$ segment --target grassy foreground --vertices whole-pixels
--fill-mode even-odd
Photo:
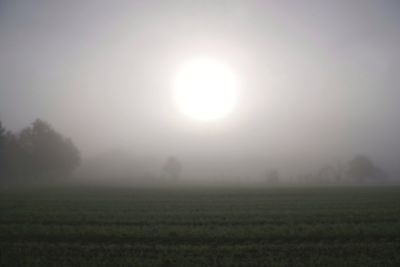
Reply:
[[[127,188],[49,188],[0,191],[0,266],[300,266],[400,266],[400,187],[387,188],[182,188],[137,189]]]

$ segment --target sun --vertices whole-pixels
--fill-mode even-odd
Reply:
[[[178,108],[183,114],[192,119],[202,121],[214,121],[225,117],[232,112],[238,101],[238,84],[237,77],[229,67],[216,59],[203,57],[190,60],[181,66],[175,78],[174,85],[174,97]]]

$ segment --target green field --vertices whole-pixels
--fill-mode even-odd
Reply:
[[[0,266],[400,266],[400,187],[329,188],[175,188],[143,189],[121,188],[68,188],[25,189],[0,191]]]

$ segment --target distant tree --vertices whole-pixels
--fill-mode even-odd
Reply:
[[[80,155],[78,150],[70,140],[65,138],[54,130],[49,124],[41,120],[36,120],[31,127],[27,127],[17,134],[5,130],[0,123],[0,176],[2,182],[20,182],[44,178],[56,179],[62,177],[68,176],[73,169],[80,163]]]
[[[279,183],[280,181],[280,175],[278,171],[276,170],[272,170],[268,171],[268,172],[266,176],[266,180],[268,184],[275,185]]]
[[[307,184],[315,182],[315,178],[313,174],[311,173],[298,173],[292,178],[296,183]]]
[[[336,182],[340,182],[344,180],[346,173],[346,166],[342,161],[338,160],[337,159],[335,166],[334,164],[333,169],[335,174],[335,178]]]
[[[5,135],[6,131],[2,124],[1,120],[0,123],[0,147],[1,149],[2,145],[4,142]]]
[[[362,155],[357,155],[359,156],[354,157],[349,163],[348,173],[349,177],[353,178],[355,181],[360,182],[364,182],[370,180],[384,180],[387,176],[384,171],[374,165],[372,161],[367,157]]]
[[[170,181],[176,181],[180,179],[182,168],[180,161],[176,158],[172,156],[170,156],[166,161],[163,167],[163,174],[166,179]]]
[[[0,179],[1,181],[4,177],[5,173],[5,158],[6,140],[6,131],[4,127],[3,128],[2,123],[0,120]]]
[[[20,180],[23,178],[29,178],[27,177],[23,177],[24,174],[23,163],[27,157],[26,157],[21,149],[17,135],[16,135],[10,131],[7,131],[5,141],[5,178],[8,183],[12,179],[13,181]]]
[[[332,166],[328,165],[323,166],[318,172],[316,176],[318,181],[319,182],[324,183],[328,183],[332,182],[334,176],[334,172]]]
[[[341,163],[339,161],[335,164],[337,165],[332,165],[328,164],[323,167],[318,171],[317,175],[317,179],[321,182],[335,183],[340,182],[344,179],[343,178],[345,170]]]
[[[80,155],[78,150],[70,140],[65,138],[54,130],[47,122],[38,119],[29,127],[21,131],[19,138],[20,147],[23,152],[23,158],[21,163],[23,164],[25,170],[37,177],[47,177],[54,176],[54,178],[68,175],[73,169],[79,165],[80,161]]]

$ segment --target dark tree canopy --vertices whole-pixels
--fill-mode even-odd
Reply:
[[[354,157],[349,163],[348,175],[356,181],[359,182],[364,182],[370,180],[383,180],[386,178],[386,174],[379,168],[375,166],[373,162],[367,157],[362,155],[357,155],[359,156]]]
[[[69,175],[80,162],[80,153],[70,139],[65,138],[51,127],[47,122],[37,119],[31,126],[24,129],[20,132],[16,134],[9,132],[5,133],[4,129],[0,127],[0,157],[1,175],[4,181],[26,181],[34,179],[58,179]]]

